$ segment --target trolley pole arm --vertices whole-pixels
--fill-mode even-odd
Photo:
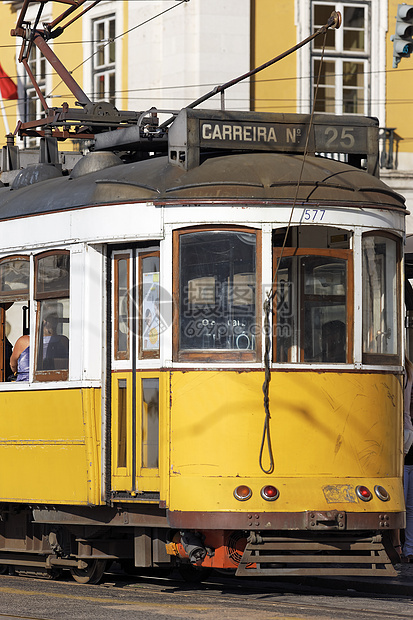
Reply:
[[[35,34],[33,41],[36,46],[42,53],[56,71],[59,76],[63,81],[82,106],[91,103],[91,101],[84,92],[79,85],[74,79],[69,71],[65,67],[51,49],[41,34]]]
[[[29,6],[33,0],[24,0],[15,29],[11,30],[11,35],[21,37],[23,41],[19,57],[19,62],[23,63],[26,70],[40,100],[44,109],[47,111],[48,107],[34,76],[30,70],[28,60],[33,43],[39,49],[75,97],[80,105],[85,106],[91,102],[80,86],[74,79],[71,74],[64,66],[47,44],[47,40],[55,38],[62,34],[65,28],[98,4],[102,0],[96,0],[66,24],[62,26],[55,27],[86,3],[87,0],[56,0],[70,7],[51,22],[43,24],[44,30],[36,29],[41,18],[42,12],[45,5],[48,0],[40,0],[40,2],[34,27],[32,28],[24,20]]]
[[[78,0],[75,5],[72,6],[59,16],[53,21],[44,26],[48,34],[48,38],[55,38],[63,33],[66,28],[76,21],[102,1],[100,0],[95,0],[92,4],[87,7],[80,13],[74,17],[68,22],[62,26],[59,26],[54,32],[53,30],[56,26],[62,22],[65,18],[69,16],[88,0]]]
[[[27,58],[25,58],[21,61],[32,83],[41,102],[43,108],[47,113],[48,107],[48,106],[45,99],[43,94],[40,89],[34,76],[30,68]]]
[[[216,86],[213,90],[197,99],[197,100],[185,107],[194,108],[208,99],[247,78],[252,76],[296,51],[308,43],[321,34],[325,34],[329,28],[338,29],[341,24],[341,13],[339,12],[333,11],[327,23],[310,36],[293,47],[256,68],[220,86]]]

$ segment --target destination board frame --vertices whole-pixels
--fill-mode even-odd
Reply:
[[[340,154],[367,160],[367,172],[378,176],[378,119],[353,115],[343,115],[317,114],[312,117],[308,114],[292,114],[247,112],[237,111],[203,110],[183,109],[169,130],[169,159],[187,169],[199,165],[200,150],[263,151],[304,154],[305,148],[309,154]]]

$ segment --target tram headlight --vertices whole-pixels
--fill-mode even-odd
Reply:
[[[246,485],[239,485],[234,491],[234,495],[237,500],[242,501],[248,500],[252,495],[252,490]]]
[[[389,501],[390,497],[390,495],[386,489],[382,486],[377,484],[374,488],[375,493],[380,500],[385,501]]]
[[[355,488],[357,496],[363,501],[366,502],[371,500],[372,498],[372,493],[366,486],[360,485]]]
[[[265,485],[261,490],[261,496],[264,500],[271,501],[278,499],[279,495],[279,490],[275,487],[271,485]]]

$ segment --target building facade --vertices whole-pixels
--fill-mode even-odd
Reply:
[[[359,0],[338,2],[319,0],[254,0],[252,13],[255,17],[252,48],[254,52],[253,64],[258,65],[308,37],[327,21],[333,9],[342,13],[342,24],[340,30],[328,32],[325,43],[322,36],[253,78],[251,89],[251,103],[255,109],[263,110],[309,112],[313,109],[318,112],[361,114],[378,118],[381,129],[381,178],[397,191],[405,196],[409,210],[413,210],[413,130],[412,126],[413,82],[410,78],[413,68],[413,58],[403,59],[397,68],[393,68],[393,44],[390,38],[395,31],[398,2],[394,0]],[[408,217],[407,229],[408,240],[413,234],[413,218]],[[320,61],[323,56],[323,65],[320,72]]]
[[[234,12],[234,0],[169,0],[165,1],[151,0],[139,2],[114,0],[100,2],[64,31],[62,35],[48,44],[92,101],[108,100],[120,110],[146,110],[153,107],[163,110],[178,110],[216,86],[250,69],[250,0],[238,0]],[[15,28],[22,1],[4,0],[0,6],[0,33],[5,44],[2,65],[7,74],[18,81],[19,102],[4,102],[9,127],[13,131],[18,120],[29,120],[42,114],[42,105],[18,60],[22,39],[10,37],[10,29]],[[49,106],[60,107],[64,101],[73,107],[75,99],[66,86],[41,56],[38,50],[32,49],[30,64]],[[250,105],[248,80],[232,88],[228,96],[227,107],[248,110]],[[44,8],[41,21],[52,21],[67,8],[62,2],[48,2]],[[38,9],[38,2],[29,6],[27,18],[33,25]],[[221,97],[216,96],[208,101],[208,107],[220,107]],[[85,9],[95,3],[86,2]],[[4,127],[0,119],[0,134]]]

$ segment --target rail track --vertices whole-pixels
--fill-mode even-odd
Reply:
[[[241,617],[245,620],[252,620],[257,613],[262,620],[277,618],[325,618],[339,620],[368,620],[372,618],[401,619],[413,617],[413,587],[411,596],[396,596],[386,593],[385,588],[378,584],[376,592],[367,593],[354,588],[354,583],[341,581],[321,579],[293,579],[241,580],[215,573],[204,583],[186,583],[177,574],[167,578],[148,576],[132,576],[117,572],[108,572],[100,585],[80,585],[73,582],[65,571],[59,581],[38,580],[31,577],[23,579],[5,575],[0,577],[0,597],[7,602],[0,614],[0,618],[14,618],[22,620],[50,620],[83,617],[70,613],[71,606],[81,606],[85,611],[85,617],[98,617],[105,620],[108,613],[115,608],[123,610],[120,618],[128,617],[128,610],[134,613],[134,618],[140,619],[139,610],[143,613],[151,612],[151,618],[183,618],[216,618],[217,610],[226,610],[220,616],[230,620]],[[9,599],[17,598],[23,603],[30,600],[30,612],[26,614],[16,608],[13,614],[4,613]],[[34,599],[40,605],[46,601],[50,614],[38,614],[31,612]],[[55,607],[60,609],[57,616],[54,611]]]

